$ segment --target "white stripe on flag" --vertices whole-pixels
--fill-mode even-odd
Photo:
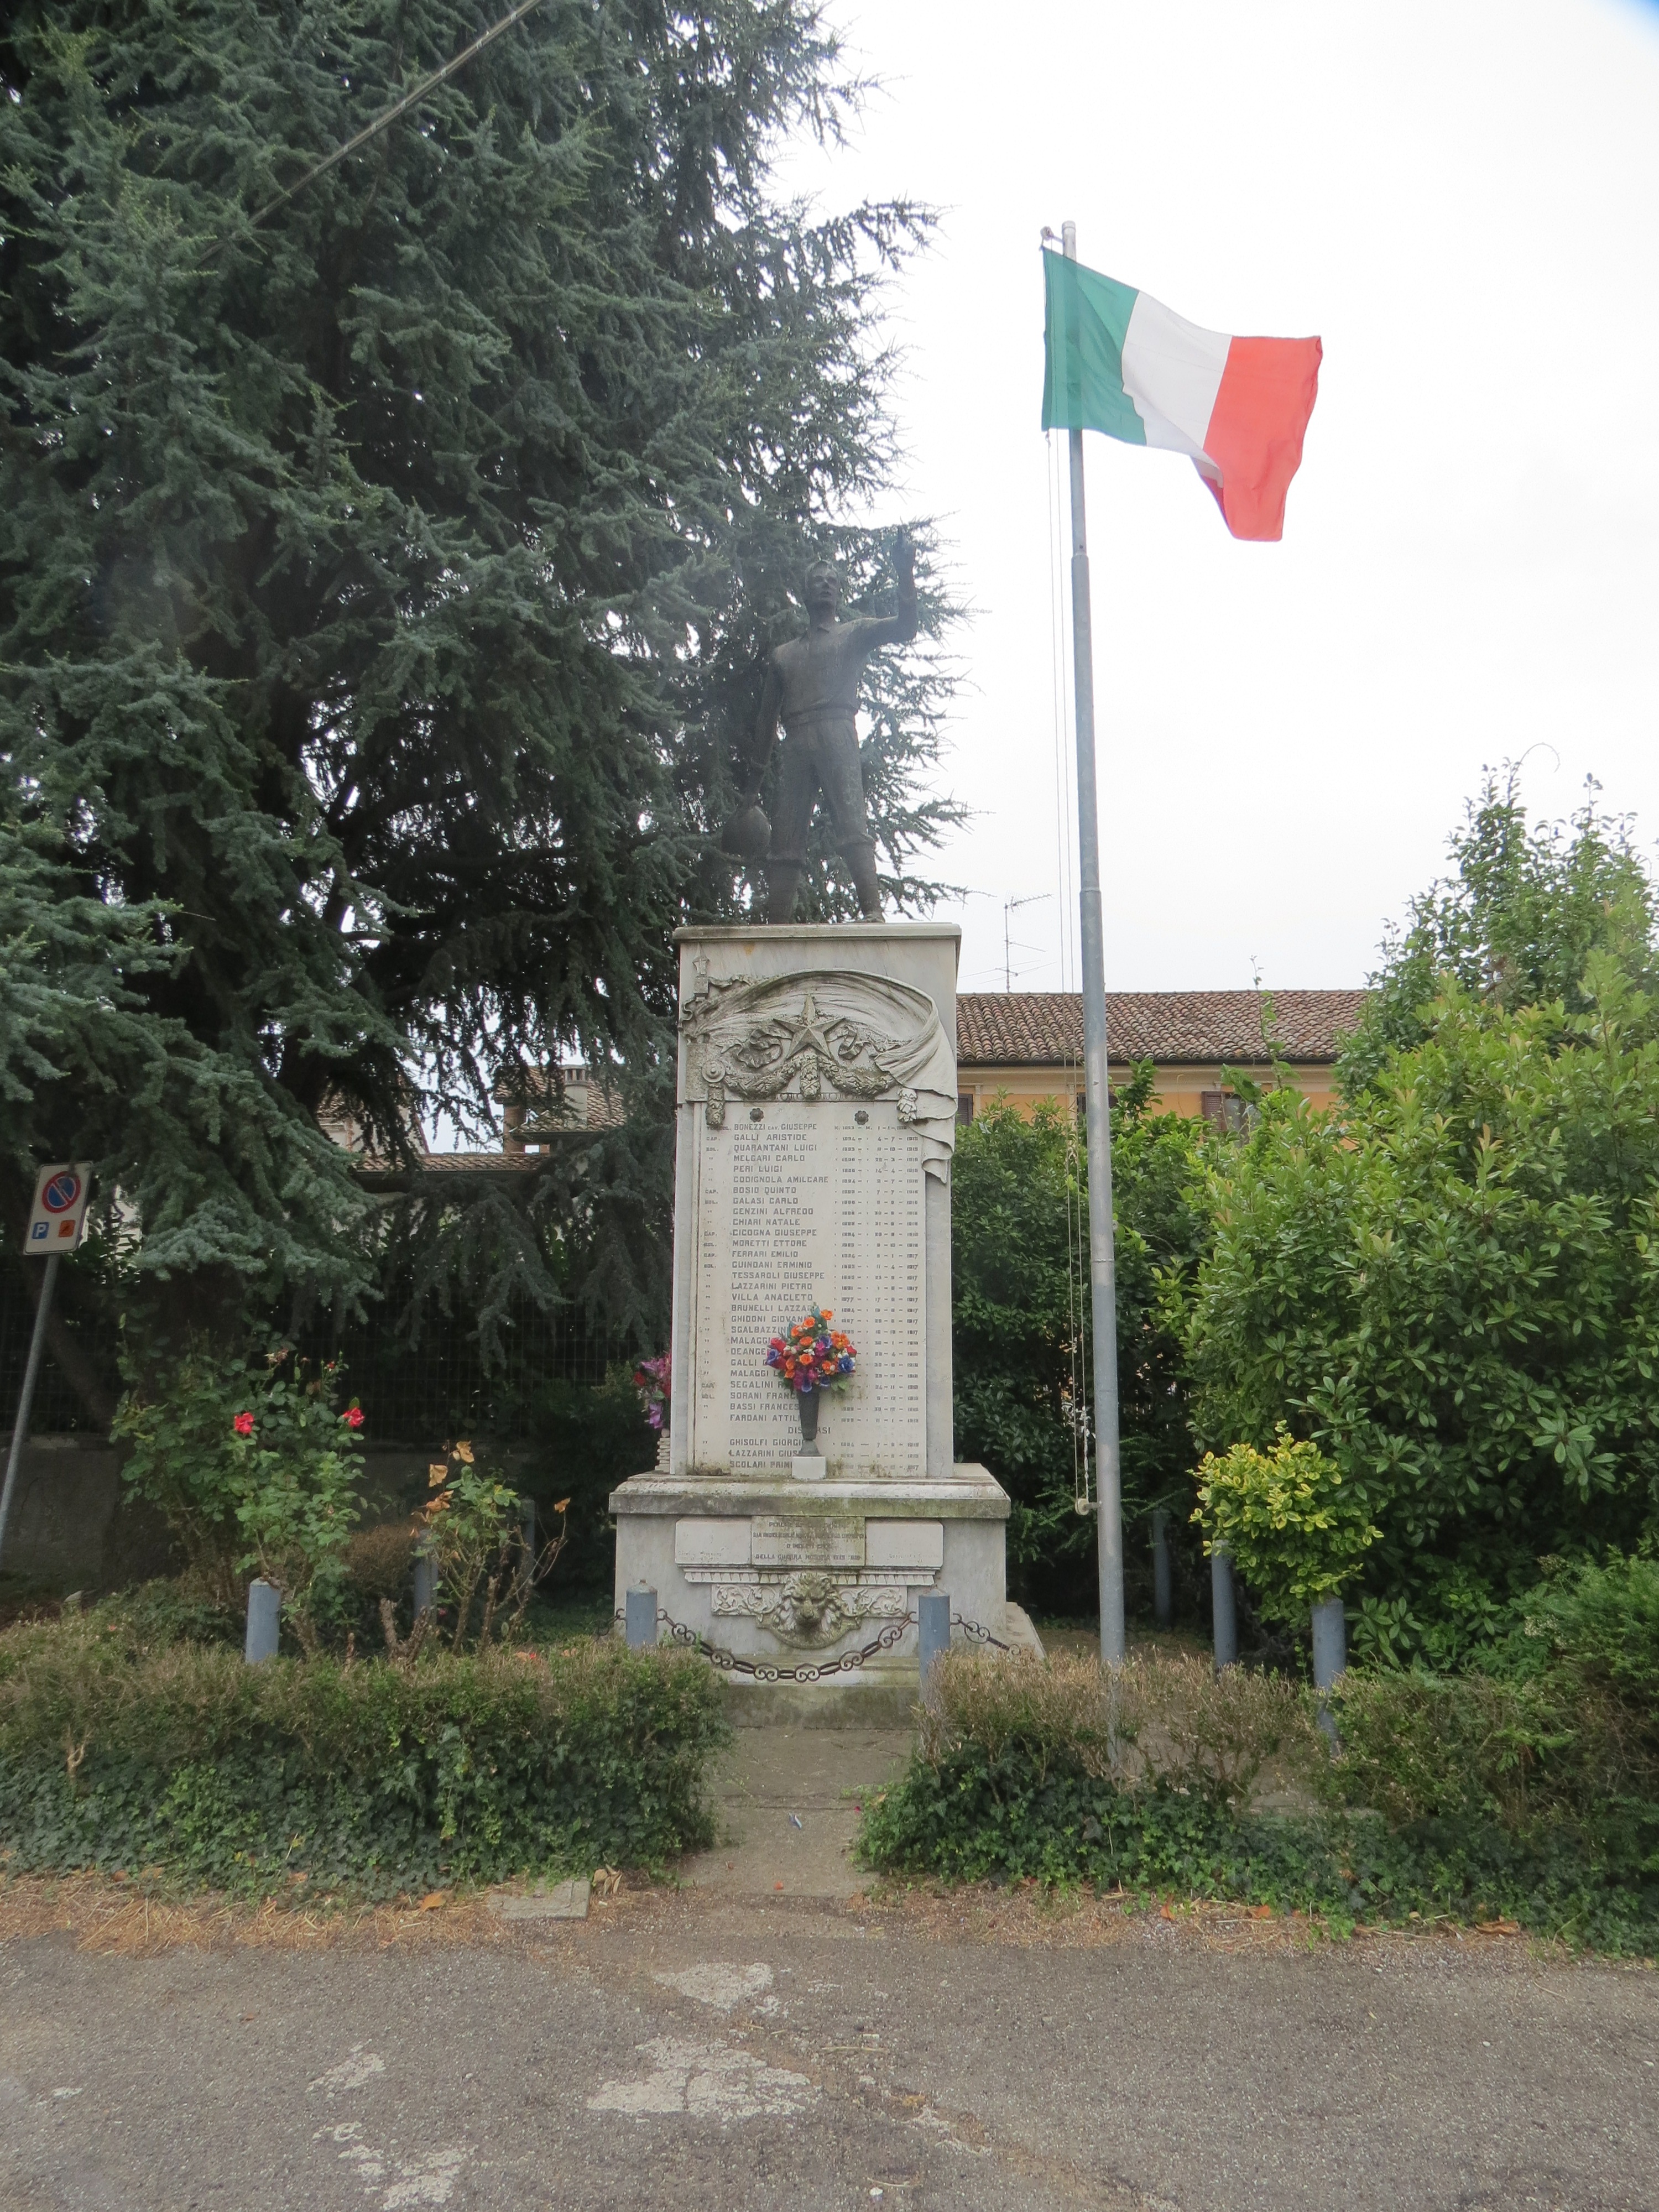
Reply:
[[[1121,355],[1123,386],[1145,423],[1147,444],[1200,456],[1228,356],[1231,337],[1204,330],[1174,313],[1143,291],[1138,295],[1126,334]]]

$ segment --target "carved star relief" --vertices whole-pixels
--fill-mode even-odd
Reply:
[[[784,1044],[783,1057],[788,1060],[811,1051],[823,1060],[833,1062],[834,1056],[827,1042],[826,1024],[818,1015],[812,994],[809,991],[805,994],[800,1020],[788,1033]]]

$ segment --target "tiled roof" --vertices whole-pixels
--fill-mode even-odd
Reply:
[[[453,1174],[511,1172],[527,1172],[538,1164],[535,1156],[501,1151],[484,1152],[428,1153],[420,1164],[424,1171]]]
[[[535,1153],[494,1152],[422,1152],[410,1169],[386,1160],[366,1156],[355,1170],[362,1188],[380,1193],[407,1190],[410,1176],[512,1177],[532,1174],[542,1163]]]
[[[1261,998],[1255,990],[1107,994],[1109,1049],[1115,1063],[1150,1058],[1160,1065],[1211,1064],[1263,1065],[1270,1058],[1261,1040]],[[957,1000],[957,1056],[961,1067],[1066,1065],[1080,1061],[1082,1050],[1081,995],[1077,993],[961,993]],[[1354,1027],[1369,994],[1362,990],[1284,990],[1273,992],[1279,1050],[1291,1064],[1330,1063],[1335,1058],[1340,1037]]]
[[[570,1129],[620,1127],[627,1117],[619,1088],[602,1076],[596,1078],[586,1063],[564,1066],[562,1098],[546,1076],[531,1073],[516,1085],[504,1078],[495,1085],[494,1097],[506,1106],[505,1134],[509,1141],[537,1143],[545,1136]]]

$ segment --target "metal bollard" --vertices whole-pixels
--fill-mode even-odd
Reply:
[[[1346,1669],[1346,1618],[1342,1598],[1333,1595],[1313,1606],[1311,1613],[1313,1672],[1316,1689],[1329,1690]]]
[[[1152,1541],[1155,1622],[1161,1628],[1169,1628],[1173,1620],[1172,1563],[1168,1535],[1170,1515],[1166,1510],[1156,1509],[1152,1516]]]
[[[949,1649],[951,1632],[951,1599],[945,1592],[922,1593],[918,1598],[919,1655],[921,1691],[923,1703],[931,1703],[929,1676],[934,1661]]]
[[[244,1662],[255,1665],[275,1656],[278,1650],[282,1594],[276,1586],[258,1578],[248,1586]]]
[[[626,1644],[629,1650],[653,1649],[658,1640],[658,1604],[656,1590],[642,1587],[626,1592],[624,1624]]]
[[[416,1619],[435,1608],[437,1595],[437,1572],[435,1560],[422,1548],[416,1552],[413,1565],[413,1612]]]
[[[1223,1547],[1218,1547],[1212,1553],[1212,1591],[1214,1662],[1217,1672],[1237,1662],[1238,1653],[1236,1596],[1231,1554]]]
[[[1334,1686],[1346,1670],[1346,1625],[1344,1604],[1340,1596],[1331,1596],[1315,1605],[1311,1610],[1313,1670],[1316,1691],[1322,1693],[1316,1723],[1334,1753],[1340,1749],[1336,1722],[1322,1695]]]

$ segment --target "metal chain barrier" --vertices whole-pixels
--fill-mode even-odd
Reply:
[[[861,1648],[823,1663],[783,1668],[764,1660],[752,1660],[708,1643],[699,1632],[674,1621],[659,1607],[658,1621],[667,1626],[672,1640],[701,1652],[718,1671],[768,1683],[815,1683],[837,1675],[855,1673],[872,1658],[895,1646],[916,1620],[914,1613],[888,1623],[875,1638]]]
[[[1014,1647],[992,1635],[982,1625],[968,1620],[959,1613],[952,1613],[951,1618],[951,1627],[961,1629],[965,1639],[978,1644],[988,1644],[998,1650],[1011,1651]]]
[[[811,1684],[859,1670],[870,1660],[899,1644],[907,1630],[918,1625],[915,1612],[887,1624],[874,1638],[862,1647],[825,1662],[785,1668],[764,1660],[750,1659],[708,1642],[699,1631],[674,1620],[663,1607],[657,1608],[658,1626],[667,1628],[671,1641],[699,1652],[718,1671],[763,1682]],[[961,1630],[965,1640],[1006,1651],[1013,1647],[993,1636],[984,1626],[957,1613],[951,1616],[951,1627]],[[612,1618],[618,1624],[625,1620],[624,1609],[617,1608]]]

